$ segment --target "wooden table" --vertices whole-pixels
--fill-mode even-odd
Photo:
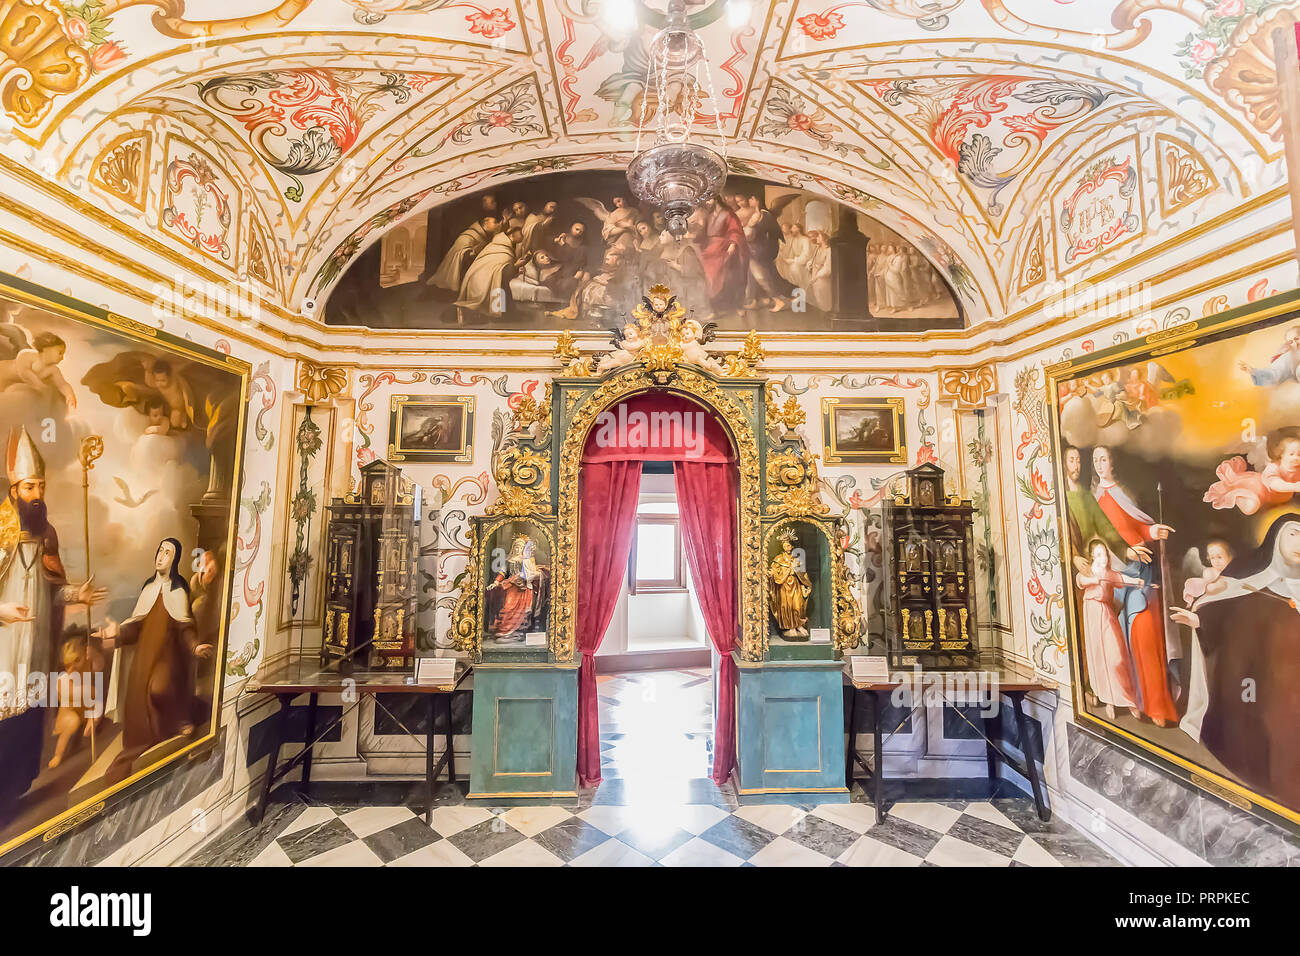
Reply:
[[[919,680],[911,674],[903,681],[893,673],[890,680],[882,682],[854,680],[850,665],[846,663],[844,681],[850,689],[849,721],[846,748],[846,786],[851,789],[855,774],[855,765],[861,766],[872,787],[877,823],[884,821],[883,790],[884,769],[882,714],[885,703],[894,692],[906,683],[915,682],[914,692],[921,699],[912,704],[912,712],[924,704],[928,678],[942,678],[947,674],[959,679],[984,673],[989,691],[1009,697],[1016,718],[1025,761],[1023,765],[990,738],[989,729],[990,717],[982,717],[983,728],[970,724],[985,739],[988,779],[995,780],[998,759],[1029,780],[1038,814],[1044,822],[1050,820],[1051,813],[1045,802],[1037,762],[1044,758],[1042,753],[1034,753],[1033,741],[1029,732],[1030,722],[1023,709],[1023,699],[1027,693],[1037,691],[1056,692],[1057,686],[1054,682],[1004,664],[973,671],[919,671]],[[871,722],[875,767],[855,747],[855,722],[858,697],[864,693],[871,702]],[[943,703],[964,705],[974,701],[950,700],[945,691]],[[959,708],[956,713],[969,724],[969,720]]]
[[[269,763],[259,799],[253,812],[253,823],[261,823],[274,781],[302,763],[304,792],[310,785],[313,746],[318,738],[316,730],[318,698],[320,694],[352,694],[357,702],[342,712],[321,731],[322,736],[342,721],[346,714],[357,707],[363,697],[384,694],[420,694],[429,697],[429,728],[426,737],[426,766],[427,804],[425,822],[430,824],[437,778],[445,764],[449,783],[455,781],[455,771],[451,711],[451,696],[473,669],[458,661],[453,679],[449,684],[420,684],[413,681],[410,672],[355,670],[346,675],[321,668],[316,657],[291,660],[253,678],[247,688],[250,693],[272,694],[278,696],[280,709],[273,719]],[[281,766],[279,757],[286,733],[291,702],[302,694],[309,694],[307,742],[301,751]],[[445,713],[447,720],[446,746],[443,756],[435,763],[434,730],[439,709]]]

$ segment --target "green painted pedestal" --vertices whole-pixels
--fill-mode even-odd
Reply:
[[[741,803],[781,802],[791,800],[827,803],[848,802],[850,796],[845,786],[845,753],[842,662],[832,659],[829,646],[822,645],[822,660],[783,660],[758,663],[740,662],[738,653],[732,652],[738,668],[738,792]]]
[[[576,800],[577,687],[578,665],[485,661],[474,665],[473,735],[469,799],[505,805]]]

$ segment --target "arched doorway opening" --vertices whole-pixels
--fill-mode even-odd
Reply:
[[[735,760],[735,670],[731,655],[740,628],[740,478],[736,443],[719,415],[696,399],[664,388],[650,388],[612,402],[593,419],[585,437],[577,481],[577,569],[574,624],[575,648],[581,656],[578,695],[578,778],[583,787],[601,783],[600,722],[595,657],[606,635],[625,581],[636,527],[642,475],[648,462],[668,463],[672,468],[683,551],[708,635],[717,653],[713,675],[715,708],[712,778],[719,786],[727,780]]]

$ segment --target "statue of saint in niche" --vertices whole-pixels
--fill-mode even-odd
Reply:
[[[499,643],[518,643],[524,640],[529,631],[545,631],[550,597],[550,568],[538,564],[535,558],[536,544],[527,533],[519,533],[512,541],[505,571],[499,571],[485,593],[485,618],[488,634]]]
[[[800,568],[801,562],[794,549],[798,542],[793,529],[788,529],[780,535],[782,550],[772,559],[769,570],[769,600],[771,612],[781,636],[789,640],[803,640],[809,637],[807,608],[808,598],[812,589],[809,576]]]

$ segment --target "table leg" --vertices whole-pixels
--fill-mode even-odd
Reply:
[[[253,824],[260,824],[264,817],[271,790],[273,785],[280,752],[287,729],[288,719],[292,697],[284,694],[280,699],[280,711],[272,718],[271,731],[271,746],[264,781],[254,812]]]
[[[846,746],[845,751],[846,779],[845,784],[847,789],[851,790],[854,780],[855,758],[855,726],[858,690],[849,684],[849,693],[850,697]]]
[[[1051,813],[1044,803],[1042,788],[1037,767],[1039,757],[1045,759],[1045,755],[1035,754],[1030,733],[1030,722],[1022,707],[1024,692],[1010,693],[1017,722],[1022,751],[1025,759],[1025,766],[1032,790],[1039,817],[1044,822],[1050,821]]]
[[[882,707],[880,697],[877,692],[869,692],[872,702],[872,715],[874,755],[872,779],[873,789],[873,801],[875,806],[877,823],[883,823],[885,815],[883,807],[883,790],[884,764],[882,722]]]
[[[302,791],[304,795],[308,793],[310,788],[314,743],[317,718],[318,694],[313,692],[309,697],[308,720],[305,742],[306,751],[303,760]]]
[[[999,754],[992,742],[994,731],[994,717],[984,717],[981,721],[986,743],[987,772],[990,783],[990,797],[995,787],[998,776],[997,771]]]
[[[431,825],[436,783],[434,778],[435,764],[436,719],[438,707],[438,694],[430,694],[429,721],[426,739],[426,765],[427,807],[425,817],[425,825]]]
[[[446,748],[449,782],[454,786],[456,778],[454,751],[452,716],[452,701],[453,693],[448,693],[440,696],[445,700],[446,728]]]

